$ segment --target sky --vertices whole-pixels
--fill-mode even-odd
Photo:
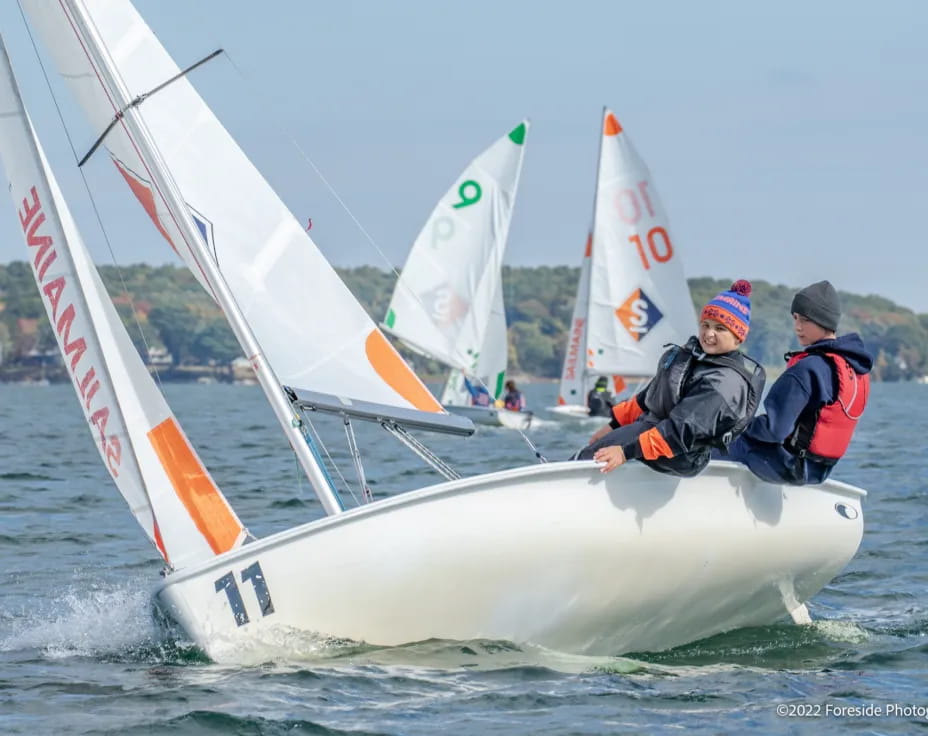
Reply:
[[[648,166],[667,213],[687,276],[760,279],[798,287],[827,277],[841,291],[882,295],[919,312],[928,312],[928,250],[921,227],[928,197],[928,4],[919,0],[783,2],[574,0],[570,3],[410,0],[400,2],[291,0],[137,0],[135,5],[182,68],[221,46],[227,53],[190,74],[192,83],[300,221],[313,220],[312,237],[334,266],[399,266],[434,205],[471,159],[527,116],[532,120],[505,262],[515,266],[578,265],[591,216],[602,106],[611,107]],[[0,2],[0,27],[42,142],[97,263],[179,263],[102,155],[84,167],[103,224],[101,229],[75,163],[95,139],[41,49],[74,149],[65,134],[15,1]],[[0,203],[0,263],[25,259],[12,204]]]

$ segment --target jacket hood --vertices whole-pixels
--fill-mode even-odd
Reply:
[[[860,336],[856,333],[849,333],[833,339],[818,341],[798,352],[834,352],[839,354],[847,360],[858,375],[868,374],[872,370],[873,358],[867,350]]]

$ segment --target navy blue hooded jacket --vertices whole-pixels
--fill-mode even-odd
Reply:
[[[836,397],[837,385],[830,362],[821,355],[811,354],[786,369],[772,385],[764,403],[766,413],[755,417],[741,436],[736,439],[729,448],[727,458],[745,464],[760,478],[773,482],[785,482],[793,484],[820,483],[828,477],[832,467],[793,454],[785,448],[784,442],[793,432],[800,415],[807,406],[817,407],[832,403]],[[833,339],[819,341],[803,350],[818,349],[836,353],[844,357],[859,375],[870,373],[873,360],[857,333],[850,333]]]

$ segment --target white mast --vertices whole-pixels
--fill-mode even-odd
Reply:
[[[290,405],[275,374],[237,304],[215,261],[208,256],[200,259],[200,264],[213,290],[214,296],[221,306],[238,341],[244,350],[271,405],[318,498],[327,514],[337,514],[343,509],[300,430],[301,421]],[[80,0],[63,0],[78,26],[77,31],[88,42],[85,47],[122,115],[120,122],[135,141],[141,158],[147,165],[153,186],[159,192],[188,245],[203,239],[192,220],[183,199],[147,129],[126,88],[117,72],[96,30]]]

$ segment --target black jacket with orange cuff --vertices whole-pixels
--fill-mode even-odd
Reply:
[[[749,383],[734,368],[715,362],[715,357],[703,354],[693,337],[684,348],[673,347],[662,356],[656,375],[643,390],[633,397],[613,407],[613,428],[639,422],[643,429],[636,439],[622,445],[626,458],[643,460],[657,469],[682,475],[697,474],[708,463],[712,447],[730,438],[729,434],[753,412]],[[673,376],[672,364],[677,351],[690,351],[693,356],[684,376]],[[739,351],[727,355],[744,362],[746,371],[751,367]]]

